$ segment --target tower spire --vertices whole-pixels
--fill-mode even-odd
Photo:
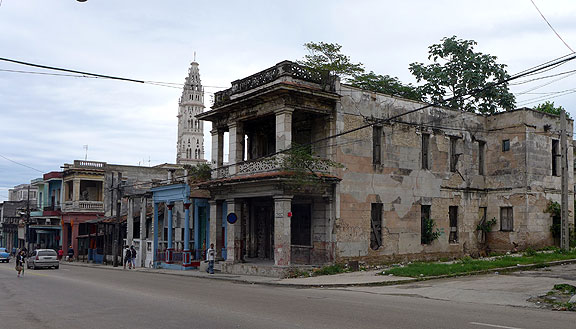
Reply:
[[[195,164],[205,162],[204,155],[203,122],[194,117],[204,111],[204,91],[201,82],[199,70],[199,65],[196,61],[196,54],[194,51],[194,60],[190,65],[179,102],[178,119],[177,163],[182,164]]]

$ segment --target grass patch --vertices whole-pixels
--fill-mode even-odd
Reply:
[[[488,270],[496,268],[515,266],[518,264],[524,265],[533,264],[542,264],[553,261],[558,261],[572,259],[576,259],[576,249],[568,252],[562,251],[557,251],[550,253],[545,253],[531,252],[518,257],[514,256],[504,256],[493,259],[473,259],[466,257],[461,260],[451,264],[416,262],[402,267],[398,267],[386,270],[382,274],[387,275],[391,274],[396,276],[413,277],[427,277],[434,276],[463,274],[477,271]]]
[[[325,275],[332,275],[346,272],[347,270],[345,267],[339,264],[335,264],[333,265],[325,266],[317,270],[316,270],[312,273],[314,276]]]

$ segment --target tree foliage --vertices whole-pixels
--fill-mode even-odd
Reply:
[[[563,112],[566,112],[566,116],[570,119],[570,114],[561,106],[556,107],[553,102],[547,101],[545,102],[540,104],[534,107],[534,111],[535,110],[556,115],[560,115],[562,111]]]
[[[200,164],[191,165],[185,164],[184,167],[188,172],[188,178],[190,182],[197,182],[206,181],[210,179],[211,177],[211,166],[205,163],[198,163]]]
[[[341,53],[341,45],[336,43],[314,42],[304,43],[304,46],[309,52],[302,61],[297,61],[298,64],[306,66],[316,70],[321,70],[328,71],[343,78],[347,78],[364,72],[363,63],[352,63],[349,56],[347,56]]]
[[[421,88],[424,96],[432,103],[469,112],[495,113],[499,107],[508,110],[513,109],[515,102],[515,97],[508,89],[508,84],[493,85],[494,82],[500,81],[509,77],[505,65],[496,63],[497,57],[474,51],[474,47],[477,43],[472,40],[460,40],[455,36],[448,38],[443,38],[440,44],[430,45],[428,59],[434,62],[430,64],[416,63],[410,64],[409,69],[419,82],[423,81],[427,82]],[[470,96],[470,92],[475,94]]]
[[[394,96],[401,97],[418,101],[422,101],[422,93],[418,88],[410,84],[406,85],[401,82],[397,77],[392,77],[388,75],[379,75],[371,71],[368,73],[356,75],[348,82],[353,86],[360,88]]]

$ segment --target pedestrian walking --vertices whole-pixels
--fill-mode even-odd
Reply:
[[[61,246],[58,251],[58,260],[62,260],[63,255],[63,251]]]
[[[22,250],[17,254],[16,259],[16,266],[15,268],[18,273],[17,276],[18,277],[24,276],[24,272],[25,258],[25,252]]]
[[[137,252],[134,247],[133,244],[130,248],[131,254],[131,263],[132,269],[135,269],[136,265],[135,262],[137,254]]]
[[[207,272],[210,274],[214,274],[214,270],[215,254],[214,244],[212,243],[211,242],[210,247],[206,252],[206,258],[208,262],[208,267]]]
[[[73,261],[75,252],[74,251],[73,247],[71,246],[69,246],[67,253],[68,261]]]
[[[124,254],[124,262],[123,269],[126,269],[127,264],[128,265],[128,269],[131,269],[131,265],[132,265],[131,261],[131,257],[132,253],[130,249],[127,245]]]

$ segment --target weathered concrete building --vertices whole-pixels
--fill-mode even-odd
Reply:
[[[377,262],[391,259],[457,256],[477,252],[488,245],[492,250],[510,250],[514,244],[537,247],[555,243],[550,230],[552,218],[545,210],[549,201],[560,201],[559,117],[527,109],[522,109],[486,116],[447,109],[431,107],[386,120],[426,105],[340,84],[337,78],[309,70],[291,62],[285,61],[249,77],[234,81],[231,88],[217,93],[213,109],[196,117],[212,122],[212,162],[216,169],[210,182],[203,186],[211,191],[210,216],[210,241],[227,250],[225,271],[250,271],[247,265],[229,265],[245,262],[273,261],[277,268],[299,263],[318,264],[355,259]],[[316,167],[307,168],[317,179],[314,184],[295,185],[293,172],[280,165],[280,159],[292,156],[284,151],[297,144],[306,146],[318,160]],[[477,230],[478,224],[492,219],[496,221],[485,242]],[[225,133],[229,135],[229,164],[224,166],[223,143]],[[569,186],[573,186],[573,168],[569,167]],[[569,163],[572,163],[572,143],[568,144]],[[326,159],[343,166],[329,166],[321,159]],[[428,234],[433,232],[440,234],[435,239]],[[569,209],[573,213],[572,195]]]

